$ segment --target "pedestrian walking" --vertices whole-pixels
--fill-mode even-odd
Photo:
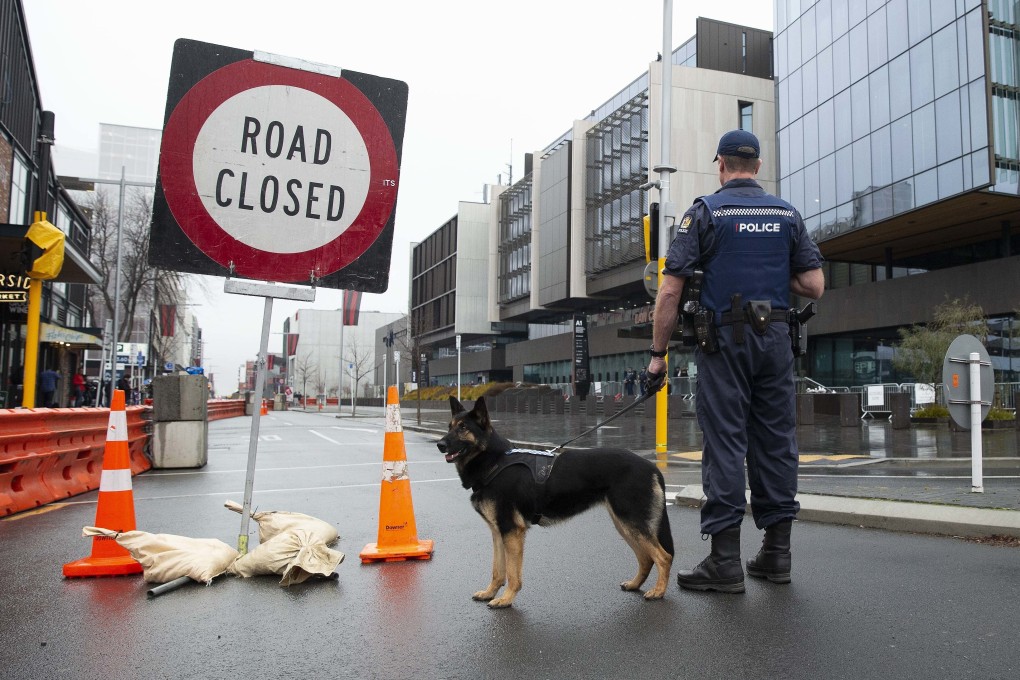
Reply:
[[[41,405],[45,408],[49,408],[56,405],[54,401],[57,385],[60,379],[59,373],[52,369],[46,369],[39,375],[39,386],[41,397]]]
[[[83,375],[79,372],[75,372],[72,378],[73,394],[73,407],[80,407],[84,404],[85,390],[85,380]]]
[[[734,130],[723,135],[716,151],[720,190],[696,200],[683,216],[666,257],[663,281],[656,297],[650,365],[650,389],[660,389],[666,375],[665,353],[678,319],[679,306],[686,283],[700,280],[700,304],[705,313],[697,315],[695,357],[698,374],[697,416],[704,438],[702,477],[706,499],[701,509],[701,533],[712,538],[711,554],[692,570],[678,572],[678,585],[688,589],[744,592],[744,575],[740,555],[740,526],[745,513],[745,457],[753,520],[765,533],[762,548],[747,564],[748,575],[782,583],[789,582],[791,566],[790,533],[800,505],[796,501],[798,456],[795,415],[794,360],[788,320],[791,293],[817,300],[823,293],[822,257],[794,206],[766,192],[754,179],[761,166],[759,140],[748,131]]]

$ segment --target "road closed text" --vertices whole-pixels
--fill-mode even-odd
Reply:
[[[345,194],[343,187],[293,176],[281,177],[271,174],[253,178],[246,169],[238,172],[230,168],[221,168],[216,177],[215,200],[218,207],[252,211],[258,209],[267,214],[281,213],[290,217],[300,216],[316,220],[339,221],[344,214]],[[306,132],[304,126],[298,125],[289,131],[280,121],[270,121],[266,124],[253,116],[245,116],[240,136],[239,147],[240,154],[286,161],[295,165],[294,175],[298,175],[301,165],[323,166],[329,163],[332,147],[332,134],[327,130],[319,128],[312,132]]]

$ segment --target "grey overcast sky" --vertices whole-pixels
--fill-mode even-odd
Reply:
[[[362,310],[406,312],[410,243],[420,241],[456,214],[459,201],[482,201],[483,184],[506,181],[511,162],[515,180],[523,176],[523,154],[540,150],[646,70],[662,47],[662,0],[517,0],[501,5],[465,0],[408,1],[178,0],[174,2],[23,0],[44,108],[55,112],[57,146],[97,152],[100,123],[162,128],[173,42],[184,37],[246,50],[258,50],[405,81],[409,96],[388,292],[364,295]],[[203,329],[206,370],[215,374],[219,394],[232,392],[241,365],[258,354],[264,299],[223,294],[223,279],[198,276],[207,292],[196,293],[194,311]],[[673,4],[673,48],[694,35],[697,16],[769,30],[773,29],[773,3],[765,0],[676,0]],[[319,288],[315,303],[275,302],[271,330],[279,332],[284,319],[302,306],[336,310],[341,304],[340,292]],[[270,335],[270,350],[278,350],[282,339]]]

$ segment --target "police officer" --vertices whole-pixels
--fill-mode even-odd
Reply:
[[[736,129],[721,136],[715,156],[721,187],[716,193],[697,199],[684,215],[666,257],[663,281],[656,300],[650,363],[650,390],[660,389],[666,369],[663,357],[678,319],[678,307],[685,284],[696,269],[704,271],[700,304],[705,311],[695,350],[698,371],[696,409],[704,441],[702,477],[706,499],[701,510],[701,533],[712,538],[711,553],[695,569],[678,573],[678,584],[687,589],[744,592],[744,575],[740,557],[740,525],[745,513],[745,458],[754,523],[766,532],[760,552],[746,563],[749,575],[780,583],[790,582],[790,530],[800,505],[796,502],[798,455],[795,433],[794,359],[787,320],[791,293],[817,300],[823,293],[822,257],[807,233],[800,215],[792,205],[765,192],[754,179],[761,166],[759,140],[749,132]]]

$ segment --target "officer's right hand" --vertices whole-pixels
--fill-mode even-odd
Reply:
[[[666,381],[666,371],[659,373],[648,371],[647,393],[656,393],[663,387]]]

